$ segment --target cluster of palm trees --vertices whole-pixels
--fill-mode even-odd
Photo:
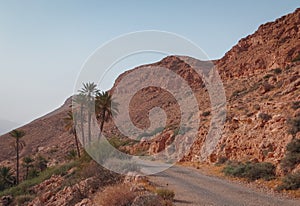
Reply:
[[[75,106],[73,111],[69,111],[64,119],[65,125],[65,129],[74,135],[75,143],[78,157],[81,157],[79,142],[76,129],[77,125],[80,129],[82,137],[82,143],[85,147],[87,140],[90,144],[91,140],[91,124],[93,112],[100,123],[99,128],[100,130],[98,138],[99,138],[103,130],[105,122],[108,122],[112,116],[118,114],[118,103],[114,102],[110,93],[108,92],[101,92],[97,88],[97,84],[88,82],[90,83],[84,83],[82,88],[79,92],[73,99]],[[19,183],[20,179],[20,152],[24,147],[26,142],[21,139],[25,136],[25,132],[21,130],[12,130],[9,134],[16,139],[13,143],[13,146],[16,152],[16,176],[14,177],[9,167],[0,167],[0,186],[12,186]],[[29,170],[33,165],[34,160],[30,157],[24,157],[22,166],[26,169],[25,175],[25,179],[28,179]],[[87,123],[88,129],[88,135],[86,140],[84,126]],[[42,171],[45,165],[44,161],[39,161],[41,165],[39,165]],[[87,118],[84,118],[86,114]],[[79,124],[77,124],[79,120]]]
[[[83,86],[81,90],[79,90],[79,94],[75,95],[73,99],[73,111],[69,111],[64,119],[65,121],[65,129],[74,135],[74,136],[78,157],[80,157],[80,150],[77,132],[76,131],[76,127],[80,130],[82,142],[83,146],[86,146],[87,142],[90,144],[92,140],[91,128],[92,117],[94,113],[96,117],[99,122],[100,122],[98,139],[99,139],[103,130],[105,122],[108,122],[112,116],[118,114],[118,108],[119,104],[112,100],[112,95],[108,92],[100,91],[95,83],[91,82],[83,83]],[[84,127],[87,123],[87,136],[86,138]]]

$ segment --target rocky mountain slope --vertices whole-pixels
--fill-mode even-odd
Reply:
[[[222,156],[231,159],[246,160],[255,159],[259,161],[271,161],[277,165],[284,155],[286,144],[292,139],[292,135],[288,133],[288,120],[293,118],[300,114],[299,108],[293,106],[300,98],[299,58],[300,52],[300,8],[293,13],[282,17],[273,22],[260,26],[256,32],[241,40],[219,60],[213,61],[219,72],[225,88],[227,103],[227,116],[223,135],[217,147],[208,160],[213,163]],[[150,125],[148,112],[155,107],[162,107],[166,113],[167,127],[160,133],[144,134],[152,141],[139,143],[133,147],[124,147],[120,149],[129,153],[136,153],[141,151],[152,154],[163,150],[174,138],[181,117],[179,105],[171,94],[156,87],[149,87],[141,90],[136,94],[130,103],[130,116],[134,125],[141,129],[147,129]],[[22,157],[32,153],[41,152],[50,158],[53,163],[63,161],[66,154],[74,147],[72,135],[64,130],[63,118],[69,109],[70,99],[61,108],[21,128],[26,132],[25,140],[26,146],[21,153]],[[209,96],[201,75],[197,74],[189,63],[185,61],[183,57],[169,56],[158,62],[150,65],[142,66],[126,72],[119,77],[111,91],[113,92],[122,79],[132,72],[142,68],[161,67],[167,68],[179,75],[188,83],[196,97],[199,107],[199,113],[195,114],[190,117],[193,121],[198,118],[201,122],[196,141],[189,153],[185,155],[184,161],[199,161],[199,153],[210,127],[211,112]],[[13,139],[7,134],[0,137],[0,163],[7,164],[15,158],[15,153],[11,146]],[[105,125],[105,133],[111,136],[123,136],[111,121],[110,123]],[[162,77],[159,81],[167,85],[178,86],[176,82],[166,81]],[[177,138],[184,138],[183,134],[177,134]],[[157,78],[152,81],[157,82]]]
[[[209,162],[216,162],[220,157],[235,160],[245,161],[249,160],[273,162],[276,166],[284,156],[286,146],[293,137],[288,131],[290,126],[287,122],[299,116],[300,112],[298,104],[300,99],[300,67],[299,63],[300,49],[300,8],[293,13],[282,17],[273,22],[261,25],[255,33],[240,40],[238,44],[228,51],[222,59],[213,61],[221,76],[226,93],[227,105],[227,116],[223,134],[215,150],[208,159]],[[134,147],[130,146],[122,147],[124,151],[134,154],[146,151],[151,154],[160,152],[171,143],[175,136],[182,139],[184,135],[176,134],[176,130],[180,119],[180,109],[169,94],[161,89],[150,87],[142,90],[134,95],[130,103],[129,113],[132,121],[137,127],[146,128],[150,126],[148,113],[155,107],[161,107],[166,111],[167,122],[163,132],[159,134],[153,132],[142,134],[150,141],[143,141]],[[112,91],[116,88],[123,78],[132,72],[146,68],[150,70],[160,66],[172,71],[179,75],[188,83],[197,99],[200,112],[191,118],[199,118],[201,123],[198,133],[198,137],[189,154],[185,156],[184,160],[191,161],[199,161],[202,146],[210,127],[211,113],[209,96],[201,77],[194,70],[185,57],[169,56],[157,63],[142,66],[124,73],[117,79]],[[174,88],[179,85],[162,77],[152,81],[159,82],[163,85],[174,84]],[[106,131],[111,134],[118,134],[111,125],[107,125]],[[139,83],[133,82],[133,88]],[[131,91],[117,91],[125,93]]]
[[[63,118],[66,117],[67,112],[70,110],[71,99],[69,98],[61,107],[54,111],[26,125],[17,129],[22,130],[27,134],[22,138],[24,140],[26,145],[21,151],[20,155],[22,157],[39,153],[41,155],[46,156],[49,162],[49,165],[53,165],[65,161],[65,157],[70,150],[74,148],[74,144],[73,137],[69,132],[65,131],[64,126],[64,122]],[[0,162],[6,165],[10,165],[13,159],[15,159],[15,151],[13,145],[15,140],[9,134],[5,134],[0,137],[1,144],[0,145]]]

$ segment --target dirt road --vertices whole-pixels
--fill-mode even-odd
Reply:
[[[296,200],[288,199],[270,194],[263,193],[257,189],[249,188],[243,185],[218,178],[205,175],[193,168],[179,166],[175,166],[165,171],[150,177],[151,181],[165,188],[166,184],[168,188],[175,191],[175,205],[181,206],[185,205],[190,206],[194,205],[199,206],[300,206],[300,199]]]

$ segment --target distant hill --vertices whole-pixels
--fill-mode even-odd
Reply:
[[[0,135],[3,134],[4,134],[19,126],[21,124],[7,120],[0,119]]]

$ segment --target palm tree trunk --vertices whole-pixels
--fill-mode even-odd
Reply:
[[[18,186],[19,182],[19,138],[17,138],[16,141],[16,147],[17,157],[17,161],[16,166],[17,164],[16,173],[16,183]]]
[[[98,137],[98,141],[99,141],[104,127],[105,117],[105,111],[101,112],[103,113],[102,116],[102,118],[100,126],[100,131]]]
[[[79,145],[78,140],[76,129],[74,133],[75,140],[77,151],[78,157],[80,158],[81,157]]]
[[[88,116],[88,135],[89,147],[91,144],[91,114],[89,111]]]
[[[81,120],[81,125],[82,139],[83,147],[85,147],[85,138],[84,134],[83,119],[83,105],[81,105],[81,109],[80,114],[81,112],[80,116],[81,116],[80,122]]]

